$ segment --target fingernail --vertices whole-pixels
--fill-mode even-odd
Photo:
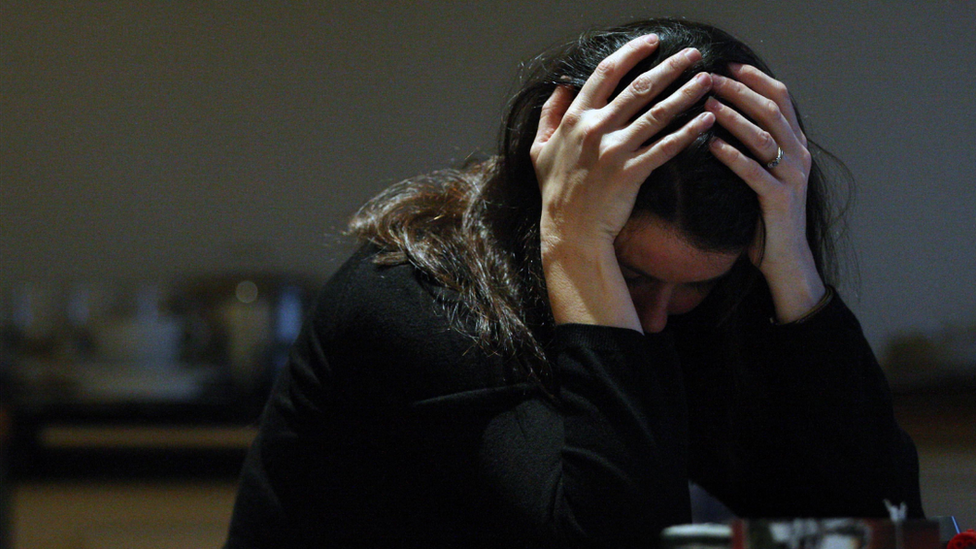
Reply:
[[[650,44],[657,44],[659,40],[659,39],[658,35],[654,34],[649,34],[644,37],[646,42]]]
[[[729,63],[728,66],[731,71],[736,72],[740,70],[743,66],[741,63]]]
[[[707,73],[700,73],[695,76],[695,81],[698,83],[703,84],[707,82],[711,78],[709,74]]]
[[[708,97],[705,102],[705,108],[710,111],[716,111],[721,108],[721,104],[713,97]]]
[[[685,50],[684,54],[687,59],[692,62],[696,61],[700,58],[700,54],[697,49],[693,48],[689,48]]]

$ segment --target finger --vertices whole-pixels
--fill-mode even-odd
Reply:
[[[606,105],[608,99],[617,86],[624,75],[656,49],[659,42],[657,35],[651,34],[633,39],[606,58],[602,60],[584,84],[577,96],[577,103],[582,109],[593,108],[601,108]]]
[[[713,90],[715,94],[724,99],[743,113],[751,118],[770,133],[777,144],[789,153],[797,153],[802,146],[796,134],[777,103],[773,100],[761,95],[744,84],[736,80],[718,75],[713,75]],[[770,161],[776,155],[769,157]]]
[[[751,151],[756,158],[774,160],[778,155],[780,144],[774,139],[772,135],[747,119],[734,109],[718,101],[714,97],[710,97],[705,103],[705,109],[715,115],[717,122],[731,133]]]
[[[741,179],[761,197],[765,196],[778,187],[778,181],[763,166],[720,138],[713,138],[709,145],[712,154],[721,162],[727,166]]]
[[[559,125],[565,113],[571,104],[573,99],[573,91],[567,86],[558,86],[543,105],[541,110],[539,124],[533,144],[538,145],[544,144],[552,137]]]
[[[784,84],[753,66],[734,63],[729,65],[730,73],[738,80],[761,95],[771,99],[776,102],[800,141],[803,145],[807,145],[806,138],[800,126],[796,112],[788,90]]]
[[[631,119],[664,89],[674,81],[690,67],[701,59],[701,54],[696,48],[686,48],[662,62],[636,78],[609,104],[610,114],[620,125]]]
[[[649,173],[677,155],[714,124],[715,118],[713,114],[706,112],[700,114],[676,131],[665,136],[638,152],[631,162],[636,168]]]
[[[696,103],[711,88],[711,76],[706,73],[700,73],[693,78],[673,94],[654,105],[638,118],[628,127],[626,140],[636,149],[666,127],[678,114],[683,112]]]

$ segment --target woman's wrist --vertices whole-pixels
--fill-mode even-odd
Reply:
[[[805,317],[816,307],[821,303],[827,292],[827,288],[812,263],[809,267],[787,274],[766,277],[772,297],[775,311],[775,321],[780,324],[791,323]]]
[[[620,270],[612,244],[592,243],[588,245],[569,241],[565,239],[550,239],[542,244],[542,263],[554,319],[557,324],[576,323],[619,327],[642,331],[639,318]]]
[[[774,317],[770,319],[773,324],[778,325],[790,325],[801,324],[814,317],[822,310],[826,308],[831,302],[836,292],[831,286],[826,286],[825,293],[817,303],[808,311],[798,318],[787,322],[780,322]]]

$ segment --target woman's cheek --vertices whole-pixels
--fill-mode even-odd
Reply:
[[[708,296],[708,291],[691,288],[681,288],[674,291],[668,309],[668,314],[684,314],[689,312],[698,306]]]

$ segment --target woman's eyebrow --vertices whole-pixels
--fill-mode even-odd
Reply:
[[[654,280],[658,280],[657,278],[623,261],[618,258],[618,263],[621,268],[632,272],[640,277]]]
[[[619,266],[630,271],[643,278],[654,280],[661,280],[656,277],[638,268],[634,267],[626,262],[618,258],[618,262]],[[728,271],[712,278],[700,281],[688,282],[683,284],[694,286],[705,286],[717,283],[731,272],[731,268]]]

